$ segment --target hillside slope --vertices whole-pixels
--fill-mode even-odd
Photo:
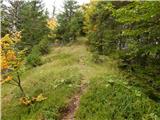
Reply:
[[[61,119],[70,120],[74,119],[81,120],[125,120],[123,119],[132,120],[142,120],[156,120],[160,119],[160,105],[152,101],[148,98],[136,88],[128,85],[123,76],[117,68],[116,65],[116,61],[112,60],[107,57],[103,57],[104,62],[100,64],[95,64],[92,60],[92,54],[88,52],[87,47],[85,44],[85,38],[81,38],[80,41],[71,45],[60,47],[53,47],[51,51],[48,55],[42,57],[43,65],[29,70],[24,73],[23,78],[23,85],[26,93],[29,97],[34,96],[42,93],[42,94],[48,98],[44,101],[35,103],[29,106],[24,106],[20,104],[18,100],[20,96],[19,91],[14,87],[10,85],[6,85],[2,86],[2,120],[10,120],[12,117],[12,120],[56,120]]]

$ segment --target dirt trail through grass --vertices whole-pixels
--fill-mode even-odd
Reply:
[[[66,109],[65,110],[64,112],[63,110],[62,116],[62,120],[74,120],[74,116],[76,111],[79,107],[80,102],[80,98],[85,91],[87,86],[85,85],[81,85],[80,88],[80,90],[71,98],[69,103]]]
[[[79,61],[79,67],[81,71],[82,76],[83,75],[83,80],[82,78],[81,83],[79,91],[75,94],[73,95],[75,96],[72,96],[68,105],[64,111],[62,113],[62,119],[60,120],[74,120],[75,114],[75,113],[79,107],[80,103],[80,99],[81,97],[85,92],[87,88],[87,84],[84,82],[87,81],[86,78],[86,74],[83,74],[83,71],[85,68],[85,56],[80,56]]]
[[[67,53],[69,53],[73,55],[71,56],[75,56],[77,61],[75,65],[78,67],[79,71],[82,76],[80,88],[80,90],[71,97],[69,101],[67,107],[66,105],[66,109],[61,112],[61,120],[74,120],[75,114],[78,109],[80,105],[80,99],[82,95],[84,95],[87,90],[90,80],[91,79],[98,75],[100,75],[106,73],[112,73],[112,71],[115,71],[113,67],[109,65],[111,65],[108,61],[107,65],[106,63],[102,64],[96,64],[93,62],[91,62],[92,56],[92,55],[87,49],[86,45],[82,44],[80,45],[73,45],[68,49],[64,51]]]

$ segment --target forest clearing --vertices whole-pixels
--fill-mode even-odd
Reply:
[[[77,0],[62,0],[63,6],[61,11],[57,11],[58,3],[51,1],[48,3],[53,5],[51,14],[44,6],[45,0],[40,1],[38,0],[31,1],[25,0],[5,0],[1,2],[1,76],[1,120],[160,120],[160,11],[160,1],[111,1],[91,0],[82,4]]]

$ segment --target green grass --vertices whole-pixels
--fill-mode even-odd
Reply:
[[[90,86],[86,94],[83,95],[80,102],[80,107],[76,114],[76,119],[79,120],[159,120],[160,118],[160,104],[158,104],[148,98],[143,93],[139,91],[139,89],[128,85],[126,84],[128,83],[124,82],[123,77],[116,76],[105,74],[102,76],[93,78],[90,83]]]
[[[87,73],[91,72],[92,67],[87,67],[86,69],[82,69],[82,66],[80,62],[82,55],[87,65],[90,61],[90,53],[85,49],[87,48],[83,45],[75,44],[73,45],[53,48],[50,53],[50,54],[43,56],[42,55],[42,59],[43,65],[27,70],[22,76],[22,85],[28,97],[29,96],[30,97],[40,95],[38,94],[43,93],[43,95],[47,97],[47,99],[41,102],[33,104],[30,106],[26,106],[20,105],[19,99],[21,95],[19,89],[16,87],[8,84],[4,84],[2,87],[2,119],[5,120],[38,120],[40,119],[55,120],[59,119],[61,115],[60,113],[67,105],[71,96],[78,90],[82,81],[81,80],[85,78],[86,78]]]
[[[40,119],[55,120],[59,118],[60,114],[59,110],[64,109],[65,109],[66,105],[69,101],[69,98],[79,89],[80,81],[82,78],[82,76],[80,72],[78,67],[74,65],[76,60],[74,56],[66,53],[62,53],[56,52],[54,54],[52,53],[44,57],[43,60],[44,64],[43,65],[29,70],[25,72],[22,78],[23,79],[23,83],[24,89],[27,94],[28,97],[39,95],[40,93],[44,93],[42,94],[48,98],[44,101],[38,103],[38,102],[30,106],[24,106],[20,105],[19,101],[20,95],[19,89],[15,87],[7,84],[2,87],[2,119],[5,120],[36,120]],[[48,58],[52,59],[51,61],[47,61]]]
[[[44,73],[41,75],[35,74],[31,77],[35,80],[34,81],[30,81],[30,83],[27,82],[24,87],[28,96],[35,96],[40,94],[41,93],[48,97],[47,100],[40,102],[42,103],[37,103],[27,107],[28,106],[25,106],[19,105],[18,101],[18,97],[13,97],[8,105],[3,106],[3,108],[2,115],[3,113],[2,119],[5,120],[10,120],[8,119],[12,118],[12,120],[33,120],[38,119],[39,115],[40,114],[42,118],[51,119],[53,120],[58,118],[60,114],[59,113],[59,109],[60,109],[64,108],[67,103],[69,99],[69,96],[73,96],[71,95],[78,90],[80,82],[81,76],[78,72],[76,68],[67,68],[59,72],[55,70],[55,71]],[[14,94],[19,94],[15,92]]]
[[[79,109],[76,113],[76,120],[160,120],[160,105],[151,100],[141,92],[138,88],[128,85],[125,78],[124,74],[118,70],[117,65],[117,61],[110,58],[103,56],[99,57],[104,60],[102,63],[96,64],[91,60],[93,60],[92,55],[88,50],[87,52],[86,39],[81,37],[78,42],[70,44],[71,45],[60,47],[56,47],[51,50],[50,54],[42,56],[43,65],[27,70],[22,76],[22,84],[26,93],[28,97],[36,96],[41,93],[48,98],[42,102],[38,102],[29,106],[24,106],[19,104],[20,93],[19,89],[14,86],[5,83],[2,87],[2,120],[58,120],[61,115],[61,111],[65,109],[68,103],[70,98],[79,90],[81,84],[89,84],[87,90],[81,98],[80,103]]]

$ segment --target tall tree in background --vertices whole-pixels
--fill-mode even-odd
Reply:
[[[26,2],[22,9],[20,13],[21,15],[20,27],[19,27],[22,31],[22,41],[20,45],[20,47],[25,47],[23,46],[30,48],[32,47],[40,41],[42,37],[42,35],[44,35],[48,34],[48,30],[49,32],[47,25],[46,27],[47,23],[47,18],[49,17],[44,14],[43,6],[41,1],[35,0],[36,1]]]
[[[42,37],[42,35],[47,35],[49,31],[48,27],[47,26],[47,21],[48,17],[45,13],[42,2],[38,0],[30,1],[13,0],[7,0],[6,2],[9,4],[5,5],[3,2],[2,7],[2,20],[1,18],[2,24],[2,37],[6,34],[13,33],[11,32],[21,31],[21,35],[22,37],[21,42],[19,42],[17,46],[22,49],[26,46],[29,50],[30,52],[30,48],[34,46],[36,44],[38,44]]]
[[[116,25],[115,20],[112,15],[112,10],[110,9],[112,6],[111,2],[102,1],[98,2],[99,1],[94,1],[90,3],[89,7],[87,7],[85,14],[85,25],[87,28],[88,29],[87,34],[89,39],[89,43],[90,45],[91,51],[96,52],[99,54],[103,55],[111,52],[115,46],[116,35],[115,37],[114,35],[117,31],[115,28],[117,27],[117,23]]]
[[[1,37],[4,37],[5,35],[5,34],[9,33],[9,22],[7,18],[7,13],[6,15],[7,11],[6,13],[6,7],[3,3],[3,1],[0,1],[1,3]]]
[[[115,9],[115,10],[128,4],[128,2],[122,1],[123,2],[105,1],[92,1],[86,6],[84,7],[85,11],[84,15],[85,21],[84,19],[85,28],[84,28],[87,34],[91,51],[102,55],[106,55],[110,54],[114,52],[118,49],[118,50],[123,48],[121,47],[124,47],[124,40],[120,38],[121,37],[117,35],[121,32],[122,27],[120,23],[117,22],[115,17],[111,14],[113,14],[113,9]]]
[[[78,7],[77,2],[74,0],[65,0],[64,5],[64,13],[65,19],[66,21],[70,21],[72,17],[72,15],[73,17]]]
[[[82,16],[81,11],[78,10],[79,6],[78,6],[76,1],[74,0],[66,0],[64,3],[64,11],[57,16],[58,23],[57,30],[57,38],[61,40],[63,43],[67,43],[72,41],[75,40],[77,35],[81,28],[83,21],[83,14]]]
[[[53,6],[51,7],[53,7],[52,14],[52,18],[55,18],[56,13],[56,9],[55,2],[54,0]]]
[[[2,19],[1,17],[2,33],[2,37],[6,34],[13,32],[19,31],[18,26],[19,28],[20,22],[20,15],[21,17],[20,12],[21,11],[23,4],[24,6],[24,1],[16,0],[8,0],[6,1],[1,1],[1,13]],[[9,5],[5,5],[4,2],[7,2],[8,4]]]

